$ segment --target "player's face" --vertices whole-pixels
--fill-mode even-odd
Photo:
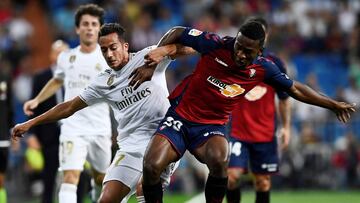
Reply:
[[[90,45],[97,43],[98,34],[101,26],[98,17],[87,14],[83,15],[82,16],[79,25],[79,27],[76,27],[76,32],[79,36],[81,44],[82,43],[89,46]]]
[[[110,34],[99,37],[99,44],[101,48],[102,53],[107,63],[112,69],[116,70],[120,70],[127,63],[129,58],[128,55],[128,43],[120,41],[118,36],[115,32]]]
[[[239,32],[239,33],[236,38],[236,40],[234,46],[234,55],[233,57],[236,64],[240,67],[245,67],[251,64],[254,59],[258,56],[261,50],[259,40],[253,40],[246,37]]]

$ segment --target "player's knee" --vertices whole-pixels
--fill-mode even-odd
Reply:
[[[105,175],[100,173],[95,175],[94,176],[94,180],[95,184],[101,186]]]
[[[222,176],[222,177],[227,175],[227,170],[228,162],[227,157],[222,156],[219,154],[210,157],[210,161],[208,162],[208,166],[211,174],[213,174],[217,176]]]
[[[77,185],[79,181],[80,175],[80,171],[64,171],[64,173],[63,182],[66,183]]]
[[[0,188],[3,188],[4,186],[4,177],[1,173],[0,175]]]
[[[160,165],[155,163],[156,162],[148,161],[144,160],[143,167],[143,175],[144,181],[147,177],[156,178],[160,177],[162,170],[163,170]]]
[[[271,183],[270,176],[262,176],[260,177],[256,177],[255,180],[255,185],[256,191],[263,191],[261,192],[269,191],[271,187]]]
[[[239,171],[228,171],[228,189],[232,190],[238,187],[240,183],[241,172]]]
[[[143,183],[139,182],[136,187],[136,196],[143,196],[142,184]]]
[[[98,201],[98,203],[113,203],[113,202],[115,203],[114,198],[110,197],[112,196],[105,193],[102,193]]]

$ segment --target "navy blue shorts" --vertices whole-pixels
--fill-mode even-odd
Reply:
[[[278,152],[276,136],[272,142],[255,143],[244,142],[236,139],[232,137],[229,138],[230,146],[230,150],[231,154],[230,157],[229,168],[241,168],[247,170],[249,167],[253,173],[258,174],[267,174],[274,173],[278,172],[278,167],[279,163]]]
[[[178,153],[180,157],[188,150],[192,153],[197,148],[204,144],[207,140],[213,136],[218,135],[223,136],[226,140],[225,131],[225,125],[207,124],[203,124],[195,123],[188,121],[177,114],[173,109],[174,108],[170,108],[166,114],[164,119],[160,123],[155,133],[159,134],[169,140],[172,145]]]

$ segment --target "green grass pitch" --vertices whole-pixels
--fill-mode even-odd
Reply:
[[[271,195],[271,202],[274,203],[360,203],[360,190],[358,191],[273,191]],[[191,199],[193,197],[179,194],[168,194],[167,195],[165,191],[164,202],[167,203],[183,203]],[[255,199],[254,192],[250,191],[244,191],[242,197],[242,203],[253,203]],[[136,199],[132,197],[128,203],[136,203]],[[226,200],[223,201],[226,203]]]

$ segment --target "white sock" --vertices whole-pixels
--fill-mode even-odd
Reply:
[[[145,199],[144,196],[136,196],[137,202],[140,203],[145,203]]]
[[[76,203],[77,201],[77,196],[76,194],[77,190],[77,186],[73,184],[66,183],[62,183],[60,187],[59,196],[59,203]]]

